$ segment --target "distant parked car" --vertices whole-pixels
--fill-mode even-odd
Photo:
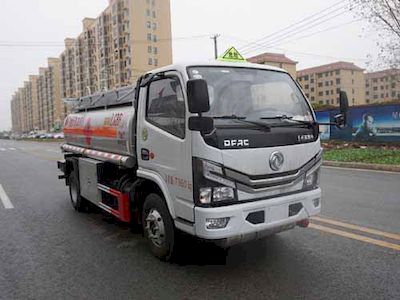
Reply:
[[[64,133],[56,133],[56,135],[55,133],[53,137],[56,139],[64,139]]]

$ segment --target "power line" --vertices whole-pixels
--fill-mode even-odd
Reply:
[[[272,48],[279,45],[287,43],[289,43],[312,36],[329,31],[354,23],[359,22],[362,20],[360,19],[356,19],[358,20],[353,20],[349,22],[344,23],[334,26],[315,32],[302,36],[296,38],[288,41],[284,41],[279,43],[274,44],[268,47]]]
[[[61,43],[53,42],[29,42],[7,41],[0,41],[0,47],[63,47],[66,45]],[[211,36],[208,34],[202,34],[204,35],[189,36],[185,37],[167,38],[161,39],[157,39],[157,42],[178,41],[181,40],[185,40],[203,38]],[[151,43],[155,41],[151,40],[153,41],[148,40],[133,40],[132,44]],[[97,46],[101,46],[105,44],[103,43],[88,43],[91,45]]]
[[[269,38],[286,31],[292,28],[297,25],[301,24],[307,21],[309,21],[307,23],[315,17],[318,16],[326,11],[330,10],[346,1],[347,0],[342,0],[330,6],[317,12],[316,13],[290,25],[268,35],[259,39],[249,43],[249,44],[244,46],[239,49],[240,51],[244,51],[252,47],[252,45],[260,43],[264,41]]]
[[[297,34],[302,33],[310,29],[327,22],[337,17],[342,15],[344,11],[341,11],[341,12],[315,23],[318,19],[308,24],[304,24],[308,26],[305,27],[290,31],[279,37],[276,37],[266,41],[264,43],[260,44],[257,46],[243,52],[245,54],[246,54],[259,50],[269,44],[271,44],[279,42],[287,39],[290,37],[296,36]]]

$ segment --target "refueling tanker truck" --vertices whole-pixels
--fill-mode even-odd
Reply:
[[[86,211],[88,206],[96,206],[123,222],[131,223],[141,226],[152,253],[162,260],[170,260],[177,247],[176,239],[179,231],[226,247],[291,229],[296,226],[307,227],[309,218],[321,212],[321,191],[319,184],[322,155],[319,133],[319,125],[311,106],[297,82],[284,70],[263,65],[217,61],[197,64],[177,64],[155,70],[140,77],[135,86],[126,87],[73,100],[73,111],[66,119],[64,125],[65,143],[61,146],[65,159],[57,164],[69,189],[72,204],[76,211]],[[340,113],[328,125],[345,126],[348,103],[346,93],[340,92]]]

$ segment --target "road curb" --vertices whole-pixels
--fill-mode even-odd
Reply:
[[[400,166],[394,165],[369,164],[364,163],[350,162],[327,161],[324,161],[323,164],[325,166],[345,168],[363,169],[368,170],[384,171],[391,172],[399,172],[400,174]]]

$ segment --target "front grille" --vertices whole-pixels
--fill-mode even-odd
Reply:
[[[287,172],[277,174],[253,175],[249,175],[233,170],[229,169],[225,169],[225,174],[228,179],[236,182],[238,189],[248,193],[254,193],[277,190],[281,190],[288,189],[302,181],[307,171],[320,162],[321,158],[321,153],[320,153],[312,159],[299,169]]]

